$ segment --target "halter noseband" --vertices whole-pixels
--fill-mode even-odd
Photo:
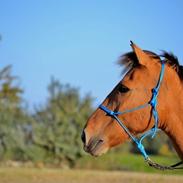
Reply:
[[[129,136],[134,142],[139,150],[143,156],[145,160],[149,165],[161,170],[165,170],[170,169],[168,170],[177,169],[176,167],[183,163],[181,162],[171,166],[163,166],[153,162],[149,157],[147,154],[142,142],[144,138],[150,135],[152,135],[152,139],[156,134],[156,133],[159,129],[158,128],[158,120],[159,122],[158,112],[156,107],[158,102],[157,103],[157,99],[161,83],[164,75],[165,65],[164,61],[161,61],[161,69],[159,77],[159,79],[156,86],[152,89],[152,97],[150,101],[149,102],[134,108],[125,110],[120,112],[116,112],[109,109],[105,106],[104,105],[100,105],[99,108],[105,112],[108,115],[115,119],[117,122]],[[148,106],[150,105],[152,109],[152,114],[154,118],[154,126],[149,130],[142,135],[139,139],[134,136],[125,125],[118,117],[118,115],[123,115],[121,114],[129,113],[134,111],[139,110]],[[178,167],[181,168],[183,167]]]

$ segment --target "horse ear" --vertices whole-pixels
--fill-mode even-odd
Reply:
[[[131,41],[129,42],[131,42],[131,46],[133,50],[136,55],[137,58],[139,62],[139,64],[143,65],[147,65],[149,60],[151,59],[147,53],[146,53],[140,48]]]

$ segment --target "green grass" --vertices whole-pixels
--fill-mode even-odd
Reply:
[[[96,183],[123,183],[121,182],[130,183],[139,183],[137,182],[146,183],[182,183],[183,181],[183,170],[175,171],[159,171],[152,168],[145,164],[142,156],[124,153],[116,152],[111,152],[97,158],[87,155],[80,159],[77,163],[75,168],[70,170],[69,169],[49,168],[34,168],[16,167],[12,168],[8,167],[0,167],[0,183]],[[172,156],[167,157],[161,156],[151,156],[151,158],[157,162],[162,164],[167,165],[174,163],[178,161],[176,157]],[[174,174],[176,175],[169,175]]]
[[[78,161],[76,166],[77,168],[86,169],[90,169],[109,170],[116,170],[145,172],[149,173],[178,174],[183,174],[183,170],[165,171],[156,170],[153,168],[148,166],[144,161],[143,157],[140,155],[136,155],[124,153],[116,153],[112,152],[96,158],[89,155],[87,155],[82,158]],[[170,165],[176,163],[180,160],[173,156],[151,156],[151,159],[160,164],[165,165]]]

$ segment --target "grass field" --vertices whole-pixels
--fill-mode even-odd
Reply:
[[[167,175],[158,174],[136,173],[127,172],[121,171],[108,171],[80,170],[69,170],[51,169],[47,169],[25,168],[0,168],[0,183],[139,183],[137,182],[144,183],[155,183],[153,182],[160,183],[182,183],[183,181],[183,176]]]
[[[170,174],[183,175],[183,170],[165,171],[160,171],[148,166],[144,161],[143,157],[140,155],[136,155],[128,153],[122,153],[120,152],[118,153],[111,152],[97,158],[95,158],[89,155],[87,155],[80,159],[77,163],[76,167],[80,169],[89,169],[108,170],[118,170],[127,171],[140,172],[151,173],[166,174]],[[176,163],[180,161],[177,156],[170,155],[172,156],[150,156],[154,161],[163,165],[170,165]]]
[[[156,170],[152,168],[145,164],[143,158],[139,155],[135,155],[127,153],[117,153],[111,152],[97,158],[87,155],[82,158],[78,160],[75,168],[70,170],[65,167],[65,169],[55,168],[46,168],[43,166],[38,166],[39,168],[29,167],[31,168],[17,167],[5,167],[1,165],[0,170],[0,183],[139,183],[137,182],[144,183],[183,183],[183,170],[169,171],[162,171]],[[176,156],[151,156],[151,158],[162,164],[167,165],[177,162],[178,160]]]

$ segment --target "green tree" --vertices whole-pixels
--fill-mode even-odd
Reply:
[[[17,85],[18,78],[14,76],[12,76],[12,67],[8,66],[1,70],[0,71],[0,150],[1,158],[5,157],[10,158],[14,158],[14,151],[17,151],[17,147],[20,147],[23,142],[23,132],[21,128],[21,125],[25,117],[25,115],[21,108],[23,107],[21,106],[22,100],[22,96],[23,90]]]
[[[87,95],[83,98],[80,97],[78,89],[70,86],[69,84],[63,85],[59,81],[52,78],[49,86],[48,87],[49,97],[47,103],[45,107],[41,107],[36,110],[35,118],[35,122],[33,125],[33,142],[35,145],[44,149],[47,161],[51,161],[55,163],[61,164],[67,163],[72,166],[77,158],[81,157],[82,153],[82,144],[80,139],[81,131],[83,126],[82,125],[87,119],[92,110],[92,99],[90,95]]]
[[[8,66],[6,67],[0,71],[0,150],[3,154],[7,153],[10,148],[14,143],[14,139],[11,135],[14,133],[13,128],[14,127],[15,127],[14,119],[17,117],[20,111],[20,103],[21,99],[20,95],[22,92],[22,91],[19,87],[14,84],[14,82],[17,78],[11,75],[11,66]]]

